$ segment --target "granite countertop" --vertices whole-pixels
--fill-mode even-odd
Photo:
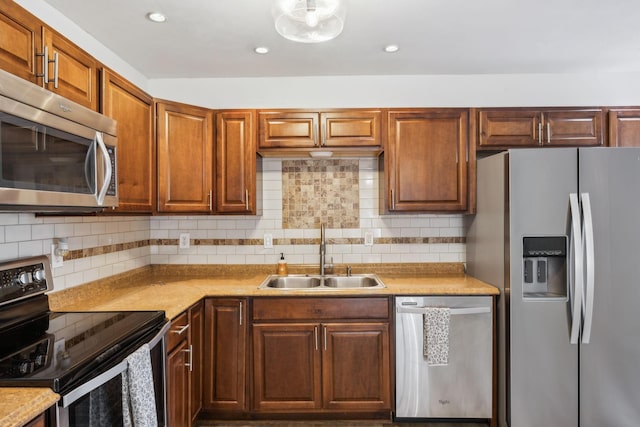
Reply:
[[[19,427],[24,425],[56,403],[60,399],[58,395],[48,388],[0,388],[0,427]]]
[[[376,272],[387,287],[380,289],[368,289],[364,288],[327,290],[284,289],[258,289],[259,284],[272,272],[264,267],[253,268],[245,266],[156,266],[128,275],[117,280],[74,288],[49,295],[51,309],[57,311],[164,310],[167,318],[172,319],[204,297],[262,297],[291,296],[318,296],[429,295],[497,295],[500,290],[468,275],[456,264],[435,264],[422,269],[415,266],[410,269],[393,268],[387,265],[376,265]],[[306,266],[289,267],[290,274],[316,274]],[[353,273],[371,272],[371,267],[354,266]]]

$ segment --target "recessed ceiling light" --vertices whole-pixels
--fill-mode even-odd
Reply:
[[[269,48],[267,47],[261,46],[254,48],[255,53],[260,54],[266,54],[269,52]]]
[[[150,12],[147,14],[147,18],[152,21],[157,23],[161,23],[166,22],[167,18],[163,13],[159,12]]]
[[[384,51],[388,53],[394,53],[398,51],[399,50],[399,46],[394,44],[389,45],[385,46]]]

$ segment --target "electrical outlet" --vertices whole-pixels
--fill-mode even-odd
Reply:
[[[273,238],[272,234],[268,233],[266,234],[264,234],[264,248],[268,249],[273,248]]]
[[[364,245],[367,246],[373,246],[373,232],[369,231],[367,232],[365,232]]]
[[[184,249],[188,249],[190,246],[190,234],[188,233],[180,233],[179,242],[179,248]]]
[[[56,254],[56,245],[52,243],[51,248],[51,267],[54,268],[59,268],[63,266],[63,256],[59,255]]]

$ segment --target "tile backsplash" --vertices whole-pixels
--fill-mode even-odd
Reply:
[[[285,215],[283,191],[292,192],[291,184],[284,184],[288,160],[265,158],[263,162],[263,210],[261,216],[126,216],[108,217],[92,216],[42,217],[27,213],[0,213],[0,261],[49,253],[54,239],[67,237],[71,253],[65,258],[64,267],[53,269],[55,290],[60,290],[151,264],[271,264],[275,265],[282,251],[290,264],[315,264],[319,262],[319,227],[315,223],[297,223],[290,212]],[[309,172],[318,169],[349,165],[334,182],[351,185],[350,196],[344,199],[358,222],[327,217],[327,260],[333,258],[334,263],[465,262],[465,232],[463,215],[380,215],[378,209],[378,172],[377,158],[356,159],[305,160],[303,170]],[[178,248],[179,233],[190,233],[190,248]],[[264,234],[272,235],[273,248],[264,248]],[[373,237],[373,245],[364,245],[367,236]],[[357,181],[357,192],[353,187]]]

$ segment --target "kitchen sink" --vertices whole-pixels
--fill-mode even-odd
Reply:
[[[289,275],[285,276],[271,275],[267,277],[259,287],[259,289],[275,289],[284,290],[288,289],[303,290],[324,290],[347,289],[378,289],[386,287],[376,274],[356,274],[351,276],[331,275],[322,276],[318,275]]]

